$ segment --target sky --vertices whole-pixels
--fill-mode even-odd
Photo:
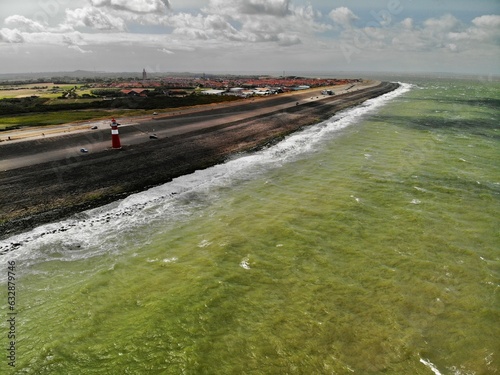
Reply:
[[[119,72],[140,72],[144,69],[151,73],[178,72],[261,72],[265,73],[370,71],[399,73],[440,72],[489,75],[500,75],[500,0],[262,0],[20,0],[0,2],[0,73],[52,72],[81,70]]]

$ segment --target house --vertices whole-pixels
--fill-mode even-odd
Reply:
[[[150,90],[144,89],[125,89],[120,92],[127,96],[132,97],[146,97],[149,91]]]
[[[207,90],[201,91],[201,94],[208,95],[221,95],[226,92],[226,90],[222,90],[211,89]]]

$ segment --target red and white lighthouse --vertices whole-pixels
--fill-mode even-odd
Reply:
[[[110,125],[111,126],[112,142],[112,148],[115,149],[121,149],[121,145],[119,135],[118,129],[118,125],[119,125],[113,117],[112,122]]]

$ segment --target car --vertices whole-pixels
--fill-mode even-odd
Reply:
[[[158,113],[156,112],[154,112],[153,115],[158,115]]]
[[[91,129],[93,130],[98,129],[98,126],[96,125],[94,126],[92,126]]]
[[[85,148],[81,148],[80,151],[82,153],[88,153],[88,150]]]
[[[148,138],[153,139],[158,139],[158,138],[156,134],[152,134],[148,136],[150,137]]]

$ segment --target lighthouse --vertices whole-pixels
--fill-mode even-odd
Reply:
[[[118,129],[118,125],[119,125],[113,117],[110,126],[111,126],[112,144],[112,148],[115,149],[121,149],[121,145],[119,135]]]

